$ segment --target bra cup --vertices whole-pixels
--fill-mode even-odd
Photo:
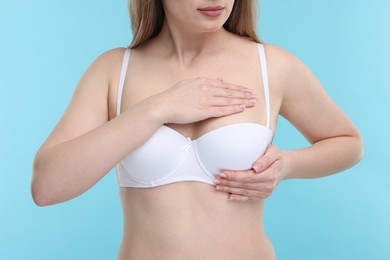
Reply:
[[[268,128],[262,125],[255,123],[239,123],[221,127],[213,130],[193,141],[168,127],[163,126],[156,131],[146,142],[126,156],[116,167],[118,183],[120,187],[138,187],[142,188],[159,186],[179,181],[198,181],[214,185],[214,177],[218,175],[224,170],[230,170],[241,171],[250,170],[257,159],[263,155],[272,139],[272,131]]]
[[[135,179],[138,181],[146,183],[157,182],[169,177],[180,164],[185,157],[185,148],[188,144],[186,139],[176,135],[172,135],[168,129],[161,127],[145,143],[132,152],[121,161],[122,167],[127,171],[131,178]]]
[[[258,43],[258,54],[260,59],[261,71],[263,82],[267,119],[266,126],[255,123],[235,123],[215,129],[192,141],[178,132],[164,125],[146,142],[137,149],[133,151],[115,166],[116,170],[119,187],[133,187],[146,188],[159,186],[179,181],[198,181],[214,185],[213,178],[223,170],[249,170],[257,159],[263,155],[272,140],[273,134],[270,128],[270,101],[267,68],[264,46]],[[120,114],[123,89],[130,57],[131,49],[127,47],[123,59],[119,82],[117,100],[117,115]]]
[[[199,162],[206,171],[214,177],[218,175],[224,170],[237,170],[241,171],[250,170],[256,160],[264,154],[270,142],[272,136],[272,132],[264,126],[257,124],[235,124],[215,130],[203,136],[196,141],[196,149]]]

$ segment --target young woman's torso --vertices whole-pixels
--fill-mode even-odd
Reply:
[[[120,188],[120,195],[123,208],[124,227],[122,244],[118,255],[118,259],[274,259],[273,248],[263,229],[263,200],[243,202],[229,201],[227,193],[214,190],[215,186],[200,182],[178,182],[152,188]],[[266,115],[261,69],[256,43],[241,37],[231,36],[227,44],[219,52],[212,56],[199,57],[189,66],[185,68],[177,66],[177,62],[172,58],[156,43],[152,41],[141,48],[132,49],[123,91],[121,111],[125,111],[144,99],[168,89],[180,80],[199,77],[222,78],[226,82],[238,84],[251,88],[257,93],[258,99],[255,107],[247,109],[241,113],[224,117],[211,119],[186,125],[168,124],[171,128],[194,139],[216,128],[233,123],[252,122],[265,125]],[[116,116],[117,97],[121,62],[117,64],[110,85],[108,102],[111,120]],[[273,81],[269,76],[270,100],[271,108],[270,127],[274,130],[281,101],[281,96],[278,89],[272,85]]]

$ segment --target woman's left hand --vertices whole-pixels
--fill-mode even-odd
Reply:
[[[280,181],[282,181],[286,175],[287,171],[286,163],[287,159],[283,151],[276,146],[270,145],[264,155],[254,162],[252,169],[248,171],[223,171],[220,175],[216,177],[215,182],[217,184],[216,189],[217,191],[221,191],[229,193],[229,200],[248,201],[257,201],[261,199],[264,199],[270,196]]]

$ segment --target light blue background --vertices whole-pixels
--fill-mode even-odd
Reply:
[[[0,114],[1,118],[0,139],[0,259],[115,259],[122,234],[122,215],[115,176],[112,171],[95,186],[81,196],[62,204],[41,208],[35,206],[30,195],[31,166],[34,154],[64,112],[79,78],[97,56],[109,49],[129,45],[131,34],[125,0],[112,1],[106,0],[8,1],[0,0]],[[365,141],[365,157],[359,165],[345,172],[326,178],[311,180],[292,180],[281,183],[266,203],[265,216],[266,230],[274,245],[278,259],[390,259],[390,181],[388,125],[389,98],[390,36],[388,26],[390,22],[390,2],[384,0],[364,1],[340,0],[316,1],[298,0],[293,1],[263,0],[261,6],[261,15],[259,32],[262,39],[290,51],[306,63],[321,81],[329,94],[359,128]],[[284,120],[280,118],[275,143],[285,150],[306,146],[307,142]]]

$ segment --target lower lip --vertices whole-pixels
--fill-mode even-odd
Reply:
[[[199,10],[201,14],[202,14],[209,17],[216,17],[220,16],[223,12],[224,10],[222,9],[218,9],[220,10]]]

